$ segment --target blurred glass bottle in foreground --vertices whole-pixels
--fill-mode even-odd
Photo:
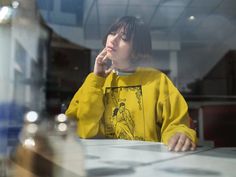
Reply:
[[[55,117],[55,121],[44,121],[40,120],[38,115],[36,112],[30,111],[25,116],[25,121],[24,126],[20,135],[20,142],[12,155],[12,160],[14,164],[13,175],[11,176],[22,176],[27,177],[36,176],[59,177],[75,177],[86,176],[84,165],[84,153],[82,145],[79,139],[74,135],[74,131],[76,124],[72,121],[68,121],[67,117],[63,114],[60,114]]]

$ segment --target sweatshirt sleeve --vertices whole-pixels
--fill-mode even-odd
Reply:
[[[105,78],[97,76],[93,73],[90,73],[81,87],[76,93],[72,99],[68,108],[66,111],[66,115],[69,117],[74,117],[78,119],[77,134],[82,138],[89,138],[94,136],[97,135],[99,128],[99,123],[104,111],[103,96],[103,92],[102,88],[104,84],[105,80]]]
[[[157,105],[157,114],[159,118],[161,118],[162,125],[161,130],[161,140],[164,144],[168,144],[168,140],[175,134],[178,132],[183,133],[187,136],[192,140],[195,144],[197,140],[196,136],[196,132],[192,129],[188,127],[190,122],[188,112],[188,107],[186,102],[183,97],[177,89],[167,77],[165,77],[160,85],[160,90],[162,93],[160,97],[160,100]]]

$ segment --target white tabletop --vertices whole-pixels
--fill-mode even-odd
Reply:
[[[52,148],[54,151],[54,158],[49,159],[54,165],[54,176],[59,177],[77,177],[81,176],[96,177],[102,176],[117,177],[142,177],[146,176],[150,177],[154,176],[167,177],[197,177],[201,176],[228,177],[236,177],[236,148],[220,148],[198,147],[196,151],[182,152],[169,152],[164,144],[155,142],[135,141],[108,139],[92,139],[82,140],[72,137],[66,138],[55,136],[49,138]],[[36,152],[42,154],[44,153]]]
[[[182,152],[169,152],[166,147],[166,146],[160,143],[152,142],[117,140],[82,140],[82,144],[84,145],[86,152],[86,170],[88,176],[130,176],[138,177],[149,176],[157,176],[173,177],[179,176],[183,177],[216,176],[236,176],[236,148],[217,148],[199,147],[196,151]]]

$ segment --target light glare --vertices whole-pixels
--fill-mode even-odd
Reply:
[[[38,113],[34,111],[30,111],[26,114],[26,118],[25,116],[27,122],[31,122],[32,123],[37,121],[38,119]]]
[[[12,7],[15,9],[18,8],[20,3],[17,1],[13,1],[12,3]]]
[[[195,16],[190,16],[189,19],[190,21],[195,20]]]
[[[23,145],[28,148],[31,148],[35,146],[35,142],[33,138],[27,138],[26,140],[25,138]]]
[[[57,121],[60,122],[64,122],[68,119],[67,118],[65,114],[59,114],[57,117]]]
[[[1,8],[0,11],[0,23],[6,21],[10,19],[12,12],[11,8],[6,6],[5,6]]]
[[[26,129],[28,133],[35,134],[38,130],[38,125],[36,124],[31,124],[27,125]]]
[[[63,132],[65,132],[67,129],[67,125],[64,123],[60,123],[58,126],[58,131]]]

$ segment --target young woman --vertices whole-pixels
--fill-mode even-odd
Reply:
[[[67,116],[78,118],[78,126],[77,133],[82,138],[91,138],[97,136],[103,136],[109,138],[118,138],[132,140],[160,141],[168,145],[169,150],[180,151],[194,150],[196,146],[196,132],[188,127],[189,122],[188,109],[186,102],[182,96],[166,75],[158,70],[141,66],[151,57],[151,43],[150,32],[146,25],[140,20],[134,17],[126,16],[113,23],[104,39],[104,48],[96,58],[93,72],[88,75],[84,83],[74,96],[66,112]],[[111,61],[111,67],[107,66],[108,61]]]

